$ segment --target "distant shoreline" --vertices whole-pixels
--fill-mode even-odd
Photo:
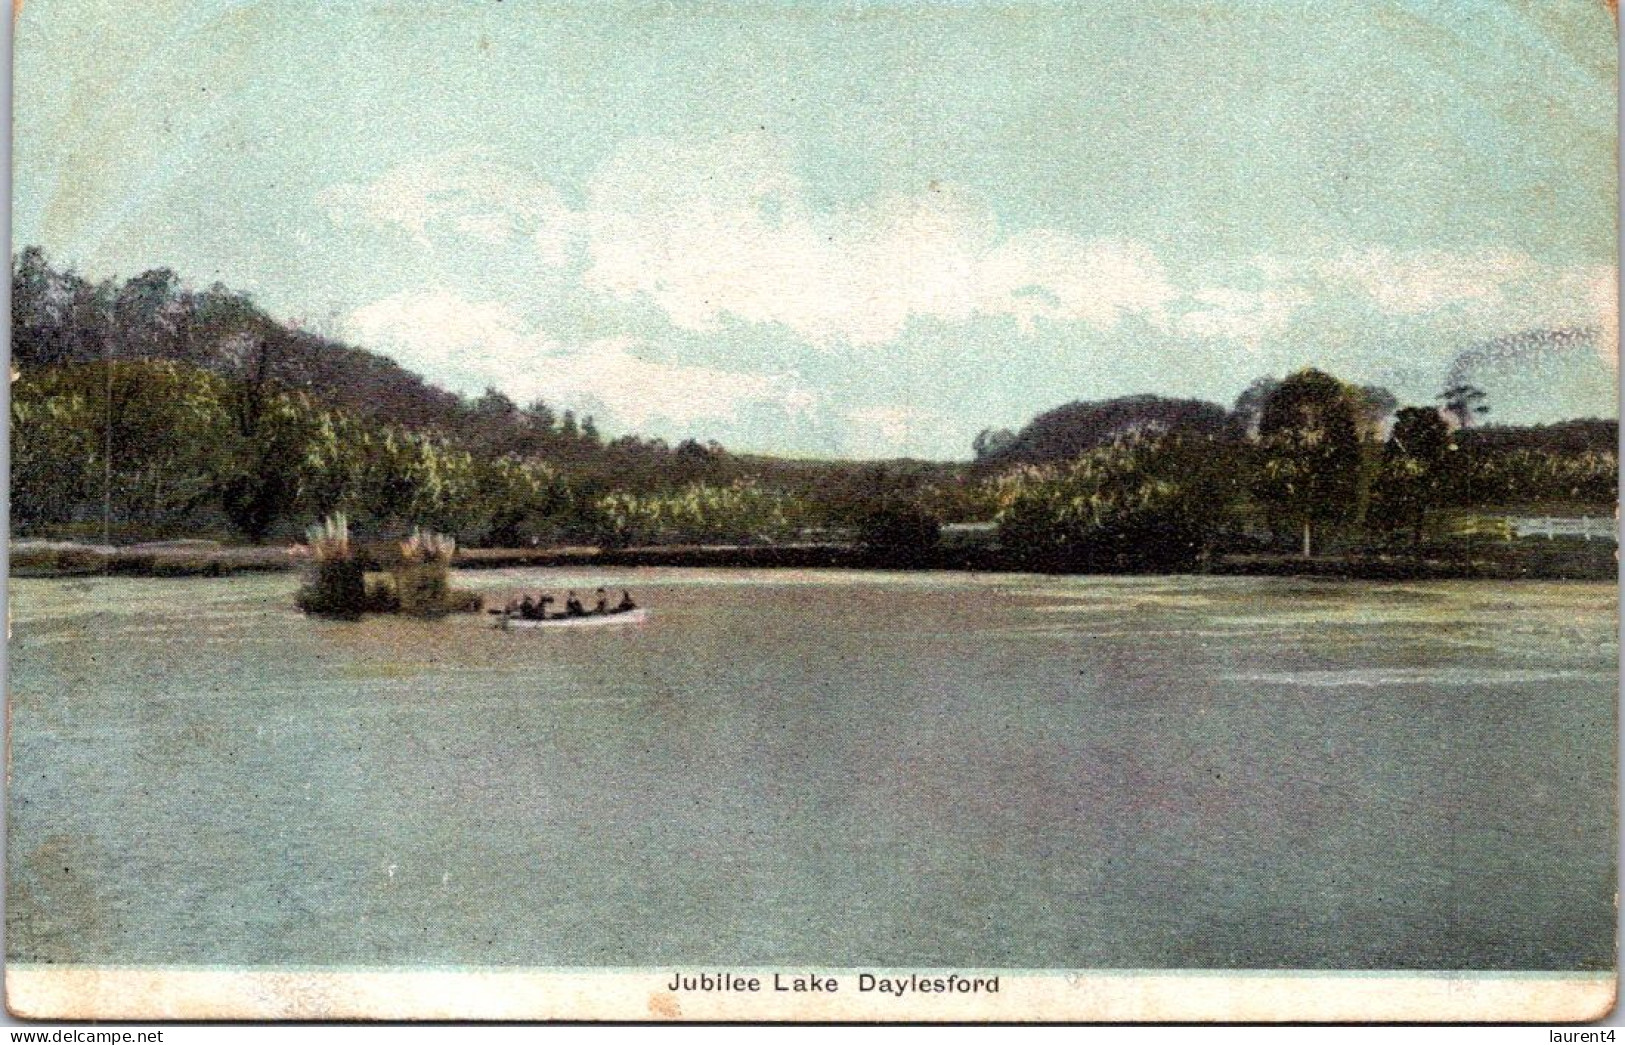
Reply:
[[[1615,581],[1618,577],[1617,549],[1611,540],[1525,539],[1511,542],[1485,541],[1473,547],[1427,552],[1420,556],[1362,553],[1305,558],[1283,553],[1219,555],[1201,569],[1188,571],[1090,570],[1063,575],[1194,575],[1299,577],[1338,580],[1562,580]],[[468,549],[458,551],[453,566],[466,570],[513,568],[667,567],[753,569],[834,569],[1002,573],[1037,572],[988,546],[951,546],[900,553],[845,543],[762,545],[671,545],[624,548],[572,547]],[[305,564],[286,547],[225,546],[199,540],[119,547],[44,541],[18,541],[11,544],[11,576],[20,578],[123,577],[218,577],[244,573],[294,571]]]

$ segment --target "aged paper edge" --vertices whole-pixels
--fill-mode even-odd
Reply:
[[[20,1018],[66,1020],[436,1020],[1030,1022],[1578,1022],[1599,1019],[1613,1008],[1617,987],[1616,973],[1558,972],[1108,971],[1053,973],[954,970],[961,976],[999,976],[998,993],[886,995],[858,990],[860,971],[905,977],[911,974],[870,970],[818,970],[840,982],[836,993],[811,995],[772,990],[775,972],[786,982],[804,971],[785,969],[725,969],[726,973],[761,978],[758,992],[675,992],[669,989],[676,968],[640,971],[390,970],[331,971],[76,967],[13,965],[6,970],[7,1009]],[[948,971],[916,970],[922,978],[948,975]]]

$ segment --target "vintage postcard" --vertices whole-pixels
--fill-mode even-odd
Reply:
[[[1589,1021],[1612,1010],[1616,976],[1618,596],[1617,16],[1603,0],[1146,0],[1117,4],[1014,0],[380,0],[376,2],[21,0],[15,3],[5,980],[8,1011],[32,1019],[377,1019],[725,1021]]]

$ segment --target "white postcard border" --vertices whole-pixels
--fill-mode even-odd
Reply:
[[[1614,1006],[1618,982],[1615,972],[1208,971],[1204,970],[1035,972],[999,970],[722,969],[722,973],[760,981],[758,990],[671,991],[674,975],[716,971],[675,967],[637,971],[461,969],[455,971],[62,967],[19,963],[6,971],[7,1009],[20,1018],[64,1020],[396,1020],[1010,1022],[1578,1022],[1599,1019]],[[863,973],[879,978],[999,977],[997,992],[889,994],[858,989]],[[799,993],[774,987],[814,971],[839,983],[835,992]]]

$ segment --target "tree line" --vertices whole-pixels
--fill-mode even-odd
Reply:
[[[478,547],[573,541],[611,545],[810,540],[855,541],[902,550],[929,549],[943,523],[997,521],[1001,542],[1014,558],[1045,569],[1182,563],[1268,536],[1280,547],[1312,552],[1325,537],[1391,545],[1420,544],[1438,508],[1547,503],[1606,505],[1617,496],[1617,458],[1593,421],[1539,430],[1474,426],[1488,408],[1476,388],[1449,389],[1443,403],[1403,408],[1384,389],[1348,384],[1317,370],[1254,383],[1233,407],[1148,396],[1070,405],[1042,415],[1020,433],[988,431],[977,437],[975,462],[815,462],[733,454],[714,443],[606,437],[589,418],[539,402],[521,406],[495,390],[460,398],[376,355],[276,322],[245,297],[218,285],[196,292],[166,269],[96,284],[53,268],[36,248],[21,252],[13,271],[12,516],[17,534],[135,540],[199,535],[254,542],[297,536],[311,521],[344,512],[359,535],[400,536],[420,526]]]
[[[732,481],[744,472],[716,443],[604,436],[593,417],[538,401],[521,406],[494,388],[472,398],[449,393],[384,357],[271,318],[246,295],[217,284],[198,291],[169,269],[153,269],[126,280],[91,281],[53,266],[39,247],[27,247],[18,254],[12,272],[12,364],[25,377],[18,390],[26,408],[13,425],[57,424],[56,436],[89,438],[108,459],[100,462],[114,480],[147,477],[146,499],[121,481],[113,492],[111,516],[137,531],[196,510],[163,478],[167,458],[142,454],[148,434],[140,430],[139,415],[148,403],[184,385],[201,397],[191,427],[208,431],[222,409],[231,413],[239,434],[229,444],[262,441],[268,453],[286,448],[269,444],[290,412],[312,422],[324,416],[348,433],[364,430],[376,441],[414,444],[420,458],[434,456],[424,445],[462,450],[481,460],[514,459],[566,470],[585,492],[610,489],[669,490],[697,481]],[[284,516],[308,511],[308,504],[290,502],[292,491],[267,489],[233,494],[241,508],[214,507],[245,535],[298,530]],[[76,408],[110,414],[113,431],[94,436],[61,430]],[[41,506],[38,517],[61,520],[64,506]],[[192,469],[185,473],[198,480],[219,475],[218,460],[213,470]],[[258,462],[246,457],[235,471],[251,473]]]
[[[1617,455],[1612,448],[1566,451],[1530,446],[1508,449],[1504,441],[1478,439],[1465,425],[1486,411],[1483,394],[1463,395],[1464,386],[1447,391],[1442,405],[1406,406],[1380,419],[1373,414],[1373,389],[1352,385],[1314,368],[1271,382],[1252,404],[1256,419],[1235,418],[1219,431],[1184,431],[1156,426],[1134,428],[1061,464],[1017,465],[989,479],[1000,538],[1012,555],[1033,568],[1063,570],[1111,568],[1189,568],[1220,551],[1291,549],[1307,559],[1331,536],[1343,547],[1418,552],[1439,510],[1589,505],[1605,510],[1617,499]]]

